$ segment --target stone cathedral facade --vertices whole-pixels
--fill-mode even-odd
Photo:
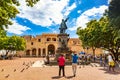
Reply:
[[[26,35],[22,37],[26,40],[26,49],[23,51],[16,52],[21,56],[28,57],[38,57],[47,56],[48,54],[51,55],[55,55],[56,53],[57,48],[59,47],[58,43],[59,39],[58,38],[58,34],[53,34],[43,33],[42,35],[38,35],[35,37],[34,37],[30,35]],[[85,50],[87,49],[83,49],[81,41],[77,38],[69,38],[68,42],[68,46],[70,50],[79,52],[84,51],[88,54],[92,54],[92,50],[91,49]],[[98,54],[102,53],[102,50],[101,49],[97,49],[96,52]]]

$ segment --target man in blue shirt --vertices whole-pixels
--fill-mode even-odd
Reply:
[[[72,56],[72,66],[74,78],[76,75],[77,65],[78,61],[78,57],[76,52],[74,51],[73,55]]]

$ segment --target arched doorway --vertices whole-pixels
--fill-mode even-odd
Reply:
[[[46,49],[44,47],[42,56],[46,56]]]
[[[32,56],[36,56],[36,49],[34,49],[36,48],[32,49]]]
[[[48,51],[49,55],[55,55],[55,46],[53,44],[49,44],[51,45],[48,45]]]
[[[30,56],[30,50],[26,50],[26,56]]]
[[[39,47],[38,52],[38,56],[41,56],[41,49]]]

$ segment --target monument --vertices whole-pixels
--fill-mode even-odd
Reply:
[[[60,29],[59,27],[60,31],[60,34],[65,34],[65,32],[67,28],[67,27],[66,23],[69,18],[64,19],[66,20],[62,19],[62,21],[60,25]]]
[[[66,33],[67,26],[66,23],[69,18],[64,19],[66,20],[62,19],[62,21],[60,25],[60,29],[59,27],[60,32],[57,37],[58,37],[59,41],[58,42],[58,49],[56,50],[57,54],[58,57],[60,54],[64,54],[66,58],[66,59],[70,59],[71,55],[71,51],[68,47],[69,34]]]

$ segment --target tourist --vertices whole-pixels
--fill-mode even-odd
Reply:
[[[111,71],[111,68],[114,73],[115,63],[113,57],[111,53],[108,54],[108,59],[109,71]]]
[[[76,52],[74,52],[72,56],[72,65],[73,75],[75,78],[76,74],[77,67],[78,61],[78,57]]]
[[[65,58],[63,54],[61,54],[57,61],[58,61],[59,69],[59,76],[61,76],[61,69],[63,73],[63,76],[65,76]]]
[[[82,55],[81,61],[81,65],[83,65],[83,68],[85,66],[86,62],[86,57],[85,56],[87,55]]]
[[[104,60],[103,65],[104,63],[104,69],[106,67],[108,62],[107,55],[106,53],[104,56]]]
[[[79,61],[78,59],[79,68],[81,68],[82,56],[82,54],[79,54]]]
[[[96,55],[93,55],[93,60],[95,63],[96,59]]]
[[[50,59],[49,54],[46,56],[47,64],[51,63],[50,62]]]
[[[100,62],[100,66],[103,66],[103,61],[102,54],[100,54],[100,59],[99,57]]]

